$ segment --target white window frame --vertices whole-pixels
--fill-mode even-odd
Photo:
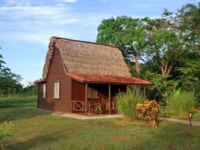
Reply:
[[[54,82],[54,99],[59,99],[60,97],[60,82]]]
[[[43,84],[43,89],[42,96],[43,94],[43,99],[46,99],[46,84]]]

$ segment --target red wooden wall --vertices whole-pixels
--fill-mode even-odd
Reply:
[[[42,91],[42,85],[45,84],[46,84],[46,99],[44,99],[42,98],[42,94],[41,92],[37,93],[39,94],[38,104],[38,108],[61,112],[71,112],[71,78],[70,78],[65,74],[61,59],[60,55],[58,50],[55,50],[51,62],[47,78],[47,82],[45,83],[40,83],[39,86],[39,91]],[[56,82],[60,82],[60,94],[59,99],[54,99],[54,83]]]

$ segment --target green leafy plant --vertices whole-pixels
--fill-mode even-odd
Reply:
[[[11,135],[10,134],[10,130],[12,127],[11,121],[9,122],[6,121],[1,125],[0,130],[0,139],[4,137],[5,136]]]
[[[132,87],[134,88],[128,90],[128,94],[121,92],[116,96],[117,104],[117,108],[119,113],[123,115],[126,120],[131,120],[137,117],[135,110],[135,106],[136,108],[137,103],[142,102],[144,98],[143,97],[141,93],[140,92],[139,88],[136,87]]]
[[[12,125],[10,120],[10,122],[5,121],[0,127],[0,140],[5,136],[9,136],[10,134],[10,129],[12,129]],[[5,148],[3,144],[1,142],[0,144],[0,149],[4,150]]]
[[[145,99],[143,103],[138,103],[136,106],[136,111],[138,114],[138,118],[145,120],[149,120],[153,128],[157,128],[157,122],[160,112],[160,105],[155,101],[157,100],[152,100],[150,101],[146,100]]]
[[[101,104],[99,104],[95,107],[94,112],[97,113],[102,113],[102,108]]]

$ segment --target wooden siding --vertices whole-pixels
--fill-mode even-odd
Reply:
[[[46,87],[46,99],[42,99],[42,98],[39,93],[39,97],[38,108],[55,111],[61,112],[65,112],[67,113],[71,112],[71,78],[70,78],[65,74],[61,59],[60,54],[58,50],[55,50],[53,56],[47,78]],[[54,83],[56,82],[60,82],[60,88],[59,99],[54,99]],[[43,82],[40,84],[39,85],[39,90],[41,90]]]
[[[73,88],[72,93],[72,100],[85,101],[85,84],[79,82],[74,80],[72,80],[72,90]]]

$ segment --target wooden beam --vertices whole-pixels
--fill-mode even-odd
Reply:
[[[146,86],[144,86],[144,99],[146,99]]]
[[[87,115],[87,107],[88,109],[87,104],[87,96],[88,84],[86,82],[85,87],[85,115]]]
[[[109,107],[109,114],[111,114],[111,84],[109,84],[108,87],[108,93]]]

